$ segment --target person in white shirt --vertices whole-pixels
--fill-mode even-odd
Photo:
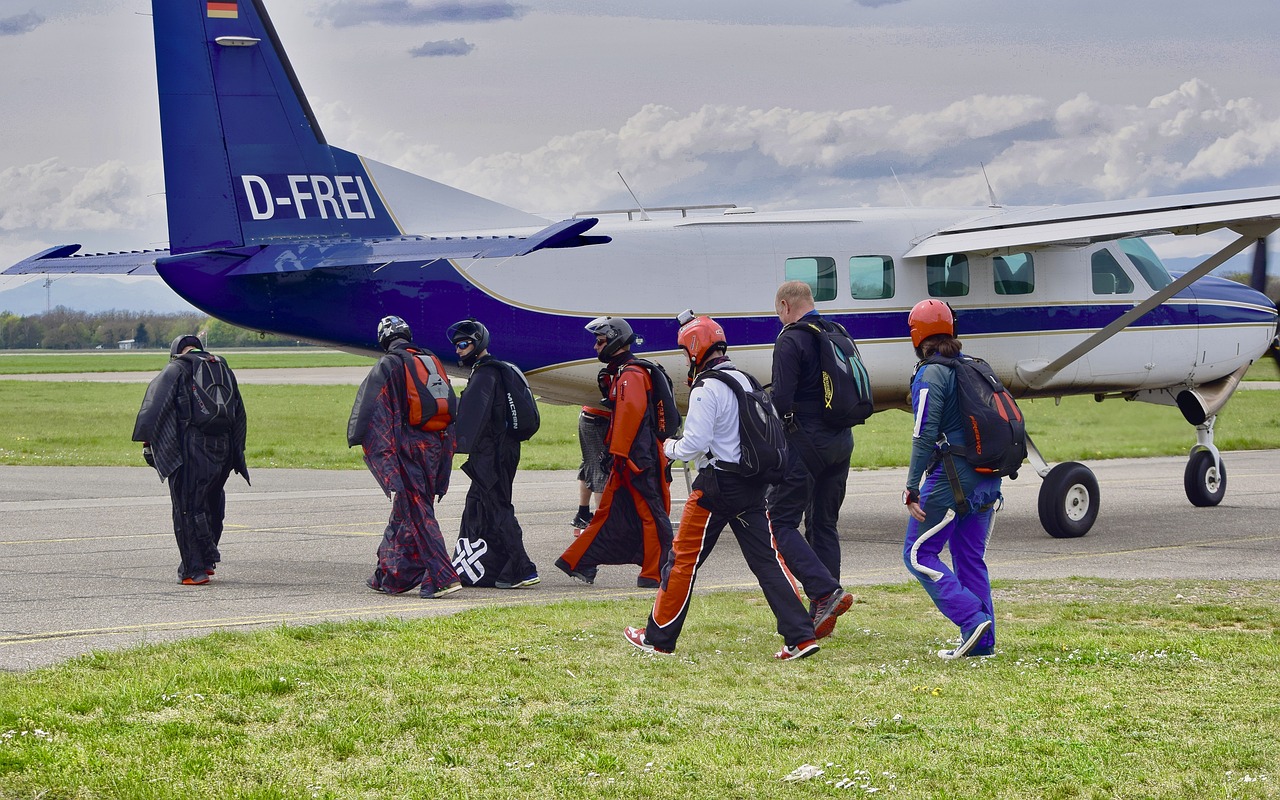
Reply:
[[[707,379],[712,370],[726,373],[748,392],[759,388],[749,376],[736,369],[728,357],[723,327],[704,315],[684,322],[677,339],[689,362],[690,403],[681,437],[668,439],[663,446],[669,459],[693,462],[699,468],[668,558],[653,608],[645,628],[626,627],[623,635],[632,645],[651,653],[672,654],[684,623],[698,569],[711,552],[725,526],[730,526],[777,619],[777,629],[785,644],[775,657],[781,660],[801,659],[819,651],[813,621],[782,566],[782,561],[773,544],[764,503],[764,485],[756,479],[742,477],[734,469],[740,457],[738,401],[734,390],[720,379]]]

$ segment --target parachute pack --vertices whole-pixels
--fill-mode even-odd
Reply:
[[[213,434],[230,432],[240,409],[240,399],[236,391],[235,379],[225,361],[218,356],[201,351],[190,351],[178,357],[188,368],[191,374],[190,423],[203,432]]]
[[[822,379],[823,395],[822,419],[827,426],[836,428],[851,427],[865,422],[875,412],[869,375],[861,359],[858,348],[843,326],[829,320],[821,319],[816,321],[802,320],[787,327],[808,331],[817,337],[819,344],[819,365]]]
[[[935,354],[921,363],[934,363],[951,367],[955,375],[958,400],[969,443],[963,446],[950,445],[951,454],[961,455],[979,472],[987,475],[1016,477],[1018,469],[1027,455],[1026,433],[1023,417],[1015,401],[987,362],[975,357],[965,356],[950,358]]]
[[[407,396],[406,424],[424,431],[440,431],[447,427],[456,416],[457,399],[453,388],[441,361],[429,350],[409,348],[398,351],[402,354],[405,371]]]
[[[738,403],[738,429],[741,454],[737,464],[718,462],[718,467],[746,478],[766,484],[779,483],[785,475],[787,460],[787,443],[783,424],[775,409],[769,396],[751,375],[735,370],[713,370],[704,371],[694,383],[694,387],[701,385],[709,377],[730,386]],[[752,388],[748,392],[730,373],[739,372],[747,378]]]
[[[673,383],[663,367],[659,364],[642,358],[635,358],[632,363],[646,370],[649,374],[651,386],[650,405],[653,415],[655,434],[659,440],[664,441],[678,433],[682,422],[682,417],[675,403]]]
[[[494,359],[491,363],[497,366],[501,375],[500,387],[507,431],[517,441],[528,441],[540,428],[540,414],[538,406],[526,377],[515,365],[505,361]]]

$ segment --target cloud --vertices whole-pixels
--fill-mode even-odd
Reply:
[[[412,3],[407,0],[375,0],[361,3],[352,2],[332,3],[322,8],[320,15],[336,28],[348,27],[367,24],[380,24],[398,26],[422,26],[446,23],[479,23],[521,18],[527,12],[527,8],[510,2],[446,2],[424,5]]]
[[[15,36],[31,32],[45,22],[45,18],[33,11],[22,15],[0,18],[0,36]]]
[[[408,51],[413,57],[465,56],[476,50],[475,45],[461,38],[451,40],[429,41]]]
[[[1005,205],[1043,205],[1280,184],[1280,115],[1248,97],[1224,97],[1205,82],[1192,80],[1140,104],[1108,103],[1083,94],[1056,104],[1036,95],[977,95],[922,112],[886,105],[828,111],[707,104],[689,111],[659,104],[645,105],[618,125],[566,133],[524,150],[463,159],[413,130],[389,130],[335,102],[317,109],[332,143],[506,204],[547,215],[633,205],[616,174],[621,171],[646,206],[732,202],[773,210],[874,205],[985,206],[988,201],[983,163],[998,200]],[[51,159],[0,171],[0,252],[4,237],[84,242],[67,231],[91,233],[117,247],[147,246],[163,238],[163,199],[153,196],[162,184],[159,165],[110,162],[86,169]]]
[[[908,0],[853,0],[853,5],[870,8],[876,8],[890,5],[894,5],[906,2]]]

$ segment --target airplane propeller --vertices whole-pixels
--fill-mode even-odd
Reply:
[[[1268,265],[1267,242],[1266,238],[1258,238],[1255,248],[1250,283],[1251,288],[1263,294],[1267,294]],[[1276,338],[1272,343],[1266,354],[1272,357],[1280,368],[1280,337]]]

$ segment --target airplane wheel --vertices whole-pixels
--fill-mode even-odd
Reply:
[[[1225,462],[1219,462],[1216,466],[1213,453],[1207,450],[1197,450],[1190,457],[1184,473],[1184,486],[1187,497],[1194,506],[1207,507],[1218,505],[1225,496],[1227,484],[1227,475]]]
[[[1075,462],[1066,462],[1053,467],[1044,479],[1039,495],[1038,509],[1041,523],[1048,534],[1055,538],[1076,538],[1085,535],[1091,528],[1097,516],[1099,507],[1099,490],[1096,478],[1088,466]]]

